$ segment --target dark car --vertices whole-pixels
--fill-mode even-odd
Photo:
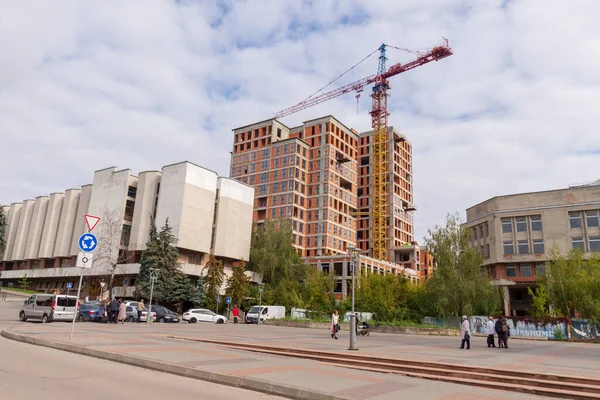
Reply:
[[[90,321],[95,322],[99,322],[102,317],[102,312],[100,304],[82,304],[79,310],[77,319],[79,322]]]
[[[152,311],[156,313],[156,321],[160,323],[176,323],[180,322],[178,314],[170,310],[165,307],[152,305]]]

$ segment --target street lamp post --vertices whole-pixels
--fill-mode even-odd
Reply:
[[[155,283],[157,279],[160,272],[160,269],[156,268],[149,268],[150,274],[151,286],[151,290],[149,302],[149,308],[147,316],[147,323],[148,325],[152,323],[152,308],[153,288]]]
[[[260,285],[259,283],[259,307],[257,321],[257,325],[260,325],[261,323],[262,304],[262,295],[264,288],[265,283],[261,283]]]
[[[355,311],[355,277],[356,261],[360,255],[360,249],[352,246],[349,246],[347,250],[350,257],[350,264],[352,272],[352,297],[351,301],[352,305],[352,309],[350,317],[350,333],[349,337],[350,339],[349,350],[359,350],[356,346],[356,325],[357,323]]]
[[[463,296],[462,289],[461,272],[461,268],[460,259],[465,250],[460,250],[460,251],[457,258],[457,268],[458,274],[459,300],[459,313],[462,318],[463,312]]]

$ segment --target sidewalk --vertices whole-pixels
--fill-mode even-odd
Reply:
[[[468,386],[344,368],[312,361],[230,349],[204,343],[167,339],[161,335],[172,335],[201,338],[304,348],[312,348],[343,352],[347,351],[347,336],[335,341],[318,331],[318,337],[311,330],[252,325],[174,324],[155,324],[149,327],[144,324],[104,325],[91,323],[77,324],[73,344],[68,341],[69,324],[57,324],[21,323],[7,330],[3,335],[10,338],[157,370],[289,397],[325,400],[344,399],[439,399],[480,399],[484,400],[503,399],[532,399],[541,397]],[[359,342],[361,354],[367,354],[419,358],[413,345],[400,345],[397,340],[405,340],[406,336],[383,335]],[[459,363],[472,359],[477,363],[484,361],[480,350],[458,351],[455,345],[450,350],[454,356],[448,361]],[[505,362],[512,354],[494,352]],[[443,353],[439,346],[431,350],[435,353]],[[388,343],[393,338],[396,343]]]

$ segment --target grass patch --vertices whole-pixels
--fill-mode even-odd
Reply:
[[[413,328],[434,329],[445,329],[460,330],[457,328],[448,328],[419,323],[413,321],[407,320],[383,321],[369,320],[371,321],[366,321],[372,326],[382,326],[405,327]],[[284,321],[309,324],[307,323],[320,322],[329,323],[331,322],[330,318],[325,317],[321,318],[309,319],[297,319],[287,316],[283,319],[279,319],[276,321]],[[340,324],[349,324],[341,320],[340,320]]]
[[[23,293],[28,294],[35,294],[40,293],[37,291],[24,289],[18,288],[14,288],[2,287],[1,289],[5,291],[11,291]]]

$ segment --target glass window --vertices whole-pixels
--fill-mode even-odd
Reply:
[[[514,264],[507,264],[506,267],[506,276],[509,277],[516,277],[516,265]]]
[[[521,254],[529,254],[529,242],[526,240],[519,240],[518,243],[518,253]]]
[[[533,276],[532,272],[532,268],[531,264],[521,264],[520,269],[521,277],[529,277]]]
[[[585,213],[586,217],[586,223],[588,227],[597,227],[599,226],[599,222],[598,215],[597,211],[588,211]]]
[[[592,236],[590,237],[589,238],[589,250],[592,251],[599,251],[600,249],[600,236]]]
[[[516,224],[517,232],[526,232],[527,230],[527,221],[526,217],[520,217],[516,218]]]
[[[533,253],[537,254],[541,254],[544,253],[544,243],[542,239],[534,239],[533,242]]]
[[[502,218],[502,232],[505,233],[512,233],[512,219],[510,218]]]
[[[582,237],[576,237],[572,238],[572,248],[575,249],[579,249],[584,250],[584,242]]]
[[[531,221],[531,230],[534,231],[542,231],[542,223],[541,216],[539,215],[535,216],[532,216],[530,217]]]
[[[582,226],[581,216],[581,212],[570,212],[569,215],[570,227],[573,228],[581,228]]]
[[[504,250],[504,254],[507,255],[513,255],[514,253],[514,249],[513,242],[511,241],[505,241],[503,244]]]
[[[545,264],[543,263],[539,263],[537,264],[536,265],[536,275],[543,275],[546,273]]]

